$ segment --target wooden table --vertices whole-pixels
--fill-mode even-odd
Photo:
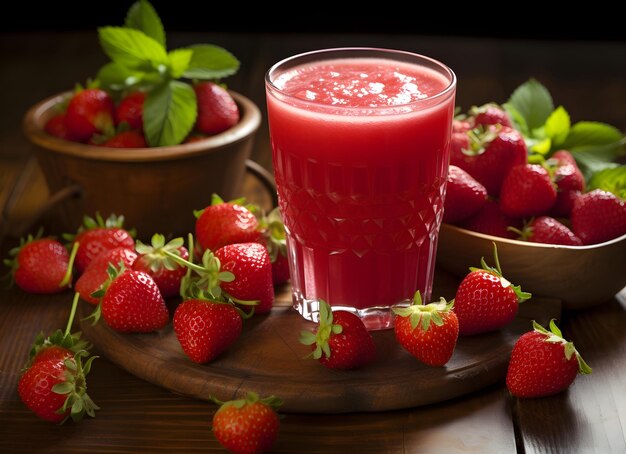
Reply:
[[[595,453],[626,453],[626,290],[593,310],[564,314],[561,327],[594,369],[592,376],[579,378],[567,392],[547,399],[519,400],[511,398],[502,383],[473,395],[418,409],[369,414],[352,414],[321,416],[289,414],[284,419],[275,452],[335,452],[506,453],[510,452]],[[229,86],[264,105],[262,78],[269,65],[283,57],[308,49],[349,45],[368,45],[417,51],[442,59],[455,69],[459,78],[458,104],[465,107],[491,100],[503,101],[513,88],[533,75],[547,85],[558,103],[566,106],[573,118],[606,121],[626,130],[626,44],[488,40],[397,35],[248,35],[174,34],[169,36],[172,47],[203,41],[223,45],[238,55],[243,64],[241,72],[228,81]],[[37,420],[20,402],[15,386],[34,335],[63,326],[70,300],[69,293],[53,297],[36,297],[17,290],[0,290],[0,452],[193,452],[222,451],[210,432],[210,421],[216,406],[175,395],[138,379],[100,357],[90,376],[90,394],[102,408],[95,419],[59,427]],[[18,129],[26,107],[93,74],[104,59],[97,48],[95,33],[41,34],[0,34],[3,63],[0,67],[0,86],[5,87],[0,108],[0,203],[6,198],[21,172],[25,171],[12,215],[16,225],[33,213],[46,197],[46,190],[36,166],[23,167],[30,150]],[[272,167],[265,124],[263,125],[252,157],[268,168]],[[2,254],[17,241],[10,234],[0,241]],[[53,216],[45,222],[54,224]]]

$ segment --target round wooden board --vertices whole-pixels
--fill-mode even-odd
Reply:
[[[311,350],[297,342],[302,329],[312,330],[315,325],[306,321],[292,309],[289,288],[277,289],[276,305],[268,316],[255,316],[245,323],[242,335],[230,349],[212,363],[199,365],[187,360],[170,325],[157,333],[129,335],[115,332],[102,321],[93,327],[89,321],[80,321],[83,332],[108,358],[136,376],[180,394],[206,400],[213,396],[225,400],[244,395],[249,391],[255,391],[262,395],[277,395],[285,401],[281,411],[303,413],[332,413],[381,411],[419,406],[442,401],[475,391],[501,380],[505,375],[510,352],[516,339],[530,328],[530,320],[534,319],[545,325],[550,319],[560,317],[561,301],[536,297],[522,305],[517,319],[508,327],[498,332],[460,338],[453,357],[445,367],[435,368],[423,365],[398,345],[392,329],[373,333],[377,349],[377,360],[363,368],[351,371],[330,370],[312,359],[303,359]],[[453,296],[456,283],[449,275],[437,272],[434,295]],[[83,317],[93,309],[85,303],[81,307]]]

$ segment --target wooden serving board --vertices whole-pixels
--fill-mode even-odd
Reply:
[[[114,332],[102,321],[93,327],[89,321],[81,321],[82,330],[101,352],[114,362],[136,376],[180,394],[206,400],[213,396],[225,401],[253,390],[262,395],[277,395],[285,401],[281,411],[303,413],[332,413],[381,411],[419,406],[446,400],[475,391],[503,379],[512,347],[517,338],[531,328],[530,320],[534,319],[545,325],[550,319],[559,317],[561,305],[559,300],[540,298],[532,299],[522,305],[517,319],[508,327],[498,332],[460,338],[453,357],[445,367],[435,368],[423,365],[396,343],[393,330],[373,332],[378,355],[375,361],[362,369],[347,371],[330,370],[312,359],[303,359],[311,350],[297,342],[302,329],[312,330],[315,325],[306,321],[291,308],[290,288],[277,289],[277,303],[269,315],[254,317],[245,323],[242,335],[230,349],[210,364],[197,365],[186,358],[170,325],[156,333],[131,335]],[[457,282],[447,274],[437,272],[434,295],[453,296]],[[84,316],[92,310],[86,303],[81,308]]]

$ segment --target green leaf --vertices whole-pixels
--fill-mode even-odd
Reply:
[[[621,199],[626,200],[626,165],[621,165],[621,166],[601,171],[593,175],[589,183],[589,190],[598,189],[610,192],[614,194]]]
[[[164,68],[168,62],[167,53],[162,45],[142,32],[134,29],[119,27],[104,27],[98,29],[99,36],[101,45],[104,51],[114,62],[131,69],[147,71]]]
[[[167,146],[181,143],[191,130],[195,122],[197,113],[197,102],[195,93],[191,86],[185,83],[177,81],[171,81],[149,92],[144,104],[144,128],[147,140],[150,146]]]
[[[138,30],[142,32],[153,39],[164,48],[166,47],[165,31],[160,18],[152,5],[147,0],[140,0],[133,4],[128,11],[125,21],[125,25],[130,28]]]
[[[206,44],[202,44],[189,47],[193,52],[191,60],[187,69],[183,74],[184,77],[192,79],[212,80],[222,78],[236,73],[240,65],[239,61],[228,51],[218,46]]]
[[[618,167],[618,163],[612,162],[613,157],[615,154],[615,147],[609,146],[599,147],[601,146],[593,146],[589,147],[580,147],[576,149],[572,149],[571,152],[586,180],[589,181],[593,175],[604,170]]]
[[[546,138],[544,139],[536,142],[530,147],[532,152],[537,153],[541,155],[546,155],[550,151],[552,142],[550,138]]]
[[[525,136],[529,136],[529,131],[528,126],[526,120],[522,114],[517,110],[517,108],[510,103],[506,103],[502,105],[506,111],[509,115],[513,124],[514,128],[521,132]]]
[[[122,90],[141,82],[145,73],[141,71],[132,70],[118,63],[111,62],[101,67],[97,75],[97,78],[104,87],[113,90]]]
[[[508,101],[521,116],[524,120],[529,130],[542,127],[554,109],[552,98],[547,89],[535,79],[531,79],[518,87],[512,94]],[[513,115],[512,118],[517,121]]]
[[[545,135],[552,140],[552,144],[553,148],[558,147],[564,142],[569,133],[571,124],[568,112],[561,106],[560,106],[552,112],[546,121],[545,126]]]
[[[51,389],[54,393],[59,394],[66,394],[70,393],[73,389],[73,385],[71,383],[67,382],[62,382],[54,385]]]
[[[565,140],[562,144],[562,148],[570,150],[584,146],[591,146],[616,144],[616,146],[623,148],[623,135],[618,129],[610,125],[598,122],[581,121],[572,126]]]
[[[189,66],[193,53],[193,51],[189,49],[179,49],[168,52],[168,56],[170,72],[172,78],[178,79],[182,76]]]

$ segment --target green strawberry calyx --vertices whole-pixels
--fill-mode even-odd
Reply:
[[[287,257],[286,232],[279,208],[275,207],[269,214],[260,217],[259,222],[259,228],[267,241],[267,247],[270,257],[271,263],[275,263],[280,256]]]
[[[86,377],[90,371],[93,360],[99,357],[93,356],[88,358],[83,366],[81,358],[87,354],[83,351],[79,351],[73,357],[69,358],[64,361],[65,371],[65,381],[53,385],[52,390],[54,393],[67,396],[62,407],[57,410],[57,414],[65,414],[69,408],[71,413],[61,423],[65,422],[70,417],[76,422],[81,421],[85,413],[91,417],[95,417],[95,410],[100,409],[87,394],[87,386]]]
[[[552,319],[549,324],[550,331],[543,327],[533,320],[532,322],[534,331],[539,333],[545,336],[544,342],[559,344],[564,347],[564,354],[566,359],[569,360],[575,355],[579,366],[579,373],[584,374],[589,374],[592,372],[592,368],[586,363],[575,347],[573,343],[564,339],[561,331],[557,326],[554,319]]]
[[[242,206],[247,209],[253,214],[260,213],[261,211],[260,207],[253,203],[248,203],[245,197],[242,197],[228,201],[225,201],[221,196],[216,193],[212,193],[210,206],[220,205],[226,203],[234,205],[238,205]],[[198,219],[203,213],[206,209],[201,209],[199,210],[194,210],[193,213],[195,218]]]
[[[166,243],[164,235],[156,233],[152,236],[150,245],[146,245],[139,240],[137,240],[135,249],[147,262],[152,272],[157,272],[163,269],[174,271],[182,266],[169,256],[165,254],[165,251],[180,256],[179,248],[183,246],[184,240],[180,237],[173,239]]]
[[[423,303],[419,289],[414,295],[412,304],[407,307],[395,307],[391,310],[400,317],[409,317],[412,330],[414,330],[420,325],[423,332],[429,329],[431,322],[438,326],[443,326],[444,322],[442,315],[453,309],[454,305],[454,299],[448,302],[442,296],[439,302],[427,304]]]
[[[69,242],[73,242],[77,236],[86,231],[98,229],[102,228],[103,229],[124,228],[125,217],[121,215],[112,214],[105,220],[100,213],[97,211],[95,217],[91,217],[86,215],[83,218],[83,224],[80,226],[75,234],[66,233],[62,235],[65,240]],[[131,229],[127,232],[133,237],[136,235],[135,229]]]
[[[469,156],[477,156],[484,153],[491,142],[496,139],[502,127],[499,125],[492,125],[486,128],[481,125],[468,131],[467,132],[469,143],[469,148],[465,148],[461,150],[464,155]]]
[[[495,267],[492,267],[486,264],[484,257],[481,257],[481,268],[474,267],[470,267],[470,272],[481,271],[486,271],[498,277],[503,288],[511,287],[517,296],[519,304],[533,297],[531,293],[522,291],[521,286],[515,286],[503,276],[498,255],[497,246],[495,242],[493,242]]]
[[[320,359],[323,353],[326,358],[330,358],[331,354],[329,343],[330,338],[334,335],[342,333],[343,327],[338,324],[333,324],[333,314],[330,305],[323,300],[319,299],[319,324],[316,332],[303,330],[300,335],[300,342],[305,345],[316,345],[314,351],[309,355],[316,359]]]
[[[209,396],[211,401],[220,406],[216,413],[218,413],[229,407],[234,407],[237,409],[241,409],[248,405],[252,405],[258,403],[265,405],[276,411],[282,406],[283,400],[273,395],[261,399],[257,392],[249,392],[243,399],[239,399],[227,401],[222,401],[213,396]]]
[[[102,311],[102,300],[112,282],[120,275],[126,271],[126,268],[123,261],[119,261],[117,268],[113,263],[109,263],[106,270],[108,277],[100,287],[96,291],[91,294],[92,297],[98,299],[99,302],[95,310],[90,315],[85,318],[85,320],[91,319],[94,326],[100,319]]]

